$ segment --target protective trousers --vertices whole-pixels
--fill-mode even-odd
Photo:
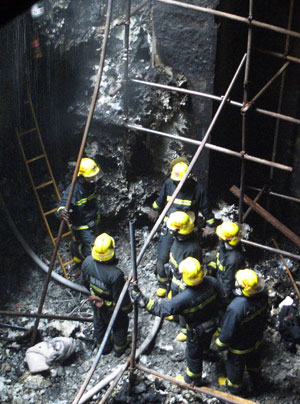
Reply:
[[[174,238],[169,232],[165,225],[162,231],[160,240],[158,246],[158,255],[156,269],[156,273],[158,282],[160,287],[168,289],[168,282],[169,280],[164,268],[164,264],[168,263],[169,261],[169,256],[172,244],[174,240]]]
[[[110,335],[103,352],[105,354],[110,352],[114,348],[116,355],[119,356],[123,353],[126,348],[128,343],[127,339],[127,335],[129,322],[128,314],[121,311],[121,308],[116,318],[114,324],[112,328],[112,339]],[[100,308],[98,308],[94,305],[92,305],[94,315],[93,319],[94,329],[94,337],[96,340],[97,344],[101,344],[103,338],[113,312],[114,307],[107,307],[104,305]]]
[[[198,334],[194,329],[187,329],[187,337],[185,353],[185,357],[187,362],[187,366],[185,376],[184,374],[184,379],[186,383],[190,383],[194,382],[196,386],[201,384],[202,377],[202,373],[203,351],[208,351],[213,333],[213,331],[206,333],[203,332]]]
[[[167,296],[171,299],[178,294],[184,290],[185,286],[183,282],[173,276],[171,283],[170,289],[172,293]],[[182,332],[185,334],[187,333],[186,324],[185,318],[181,315],[175,317],[174,315],[174,319],[179,322],[180,327]],[[183,286],[180,287],[179,284]]]
[[[253,387],[259,387],[260,381],[261,357],[261,347],[245,354],[239,354],[228,351],[226,364],[227,380],[227,386],[229,390],[233,393],[237,393],[242,390],[243,382],[243,374],[245,369],[247,369],[250,378],[253,384]]]
[[[76,241],[71,240],[71,253],[74,258],[75,262],[79,263],[84,260],[87,256],[91,254],[91,250],[94,243],[95,237],[94,228],[87,228],[89,229],[73,230],[72,231]]]

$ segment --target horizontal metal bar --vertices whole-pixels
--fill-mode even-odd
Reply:
[[[247,245],[253,246],[262,249],[272,252],[276,253],[277,254],[281,254],[289,257],[300,261],[300,255],[297,255],[283,250],[277,249],[264,245],[258,243],[243,239],[241,239],[241,242]]]
[[[0,315],[7,316],[17,317],[40,318],[50,319],[65,320],[73,321],[86,322],[92,322],[94,318],[90,317],[84,318],[85,317],[74,316],[58,315],[43,313],[45,314],[32,313],[26,312],[22,312],[6,311],[0,310]]]
[[[192,95],[200,96],[220,102],[221,102],[224,96],[217,96],[206,93],[185,89],[173,86],[165,85],[147,81],[136,79],[131,79],[131,81],[137,83],[147,85],[153,87],[174,91]],[[283,120],[300,125],[300,120],[296,118],[260,108],[252,107],[252,110],[260,114],[270,116],[274,118]],[[227,100],[228,104],[238,107],[242,109],[245,106],[241,103],[236,101],[231,100]]]
[[[287,171],[293,171],[292,167],[273,162],[263,159],[251,156],[250,157],[247,153],[237,152],[218,146],[207,143],[206,142],[205,147],[209,149],[227,154],[236,157],[257,163],[273,167]],[[141,126],[129,124],[125,126],[131,129],[149,133],[169,138],[198,146],[203,142],[199,141],[180,136],[169,134],[162,132],[154,130],[144,128]]]
[[[53,182],[55,181],[51,180],[50,181],[43,183],[35,187],[36,190],[43,188],[49,185],[53,184]]]
[[[38,156],[33,158],[26,161],[27,163],[31,163],[40,159],[44,158],[45,156],[46,155],[42,154]]]
[[[276,196],[283,199],[289,200],[295,202],[300,203],[300,199],[295,197],[285,195],[270,191],[266,191],[269,195]],[[261,189],[256,187],[251,186],[247,186],[247,188],[258,191],[262,190]]]
[[[261,53],[269,55],[286,60],[300,64],[300,58],[295,57],[290,55],[285,55],[277,52],[266,50],[265,50],[258,48],[253,48],[253,50],[254,50]]]
[[[290,30],[277,26],[244,17],[229,13],[213,9],[198,6],[191,4],[181,2],[172,0],[155,0],[158,2],[162,3],[181,7],[214,15],[225,18],[234,20],[245,24],[249,26],[255,26],[276,32],[282,34],[289,35],[300,39],[300,33],[295,31]]]

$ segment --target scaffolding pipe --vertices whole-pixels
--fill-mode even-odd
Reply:
[[[74,171],[66,204],[66,210],[69,210],[71,200],[73,193],[78,172],[85,145],[94,111],[97,99],[102,76],[107,46],[111,18],[112,0],[108,0],[107,13],[105,28],[98,70],[96,82],[93,94],[88,116],[84,131],[76,164]],[[42,311],[45,300],[53,268],[62,234],[63,234],[64,221],[62,218],[59,228],[51,258],[43,290],[38,309],[38,313],[39,315]],[[37,318],[34,325],[32,334],[31,343],[33,345],[36,338],[39,322],[39,318]]]
[[[132,344],[132,348],[130,356],[130,370],[128,391],[130,397],[131,394],[134,378],[133,372],[135,367],[135,359],[138,334],[138,305],[135,300],[133,303],[133,311],[134,317],[133,321]],[[129,226],[130,239],[131,251],[132,275],[132,279],[134,283],[133,287],[137,289],[137,281],[138,279],[137,275],[136,256],[136,250],[135,237],[134,226],[132,221],[130,221]]]
[[[237,15],[208,8],[198,6],[177,1],[171,0],[156,0],[157,2],[171,5],[178,6],[184,8],[202,12],[214,15],[219,17],[231,19],[249,25],[247,26],[251,25],[273,31],[278,33],[292,36],[300,39],[300,32],[293,31],[280,27],[254,20],[255,19],[249,20],[248,18],[242,17]]]
[[[287,171],[292,172],[293,168],[289,166],[283,165],[279,163],[273,163],[273,162],[246,154],[242,155],[242,152],[236,152],[226,148],[210,144],[206,142],[205,147],[209,149],[236,157],[240,158],[260,164],[270,166]],[[141,127],[143,126],[129,124],[128,127],[130,129],[153,134],[158,135],[164,137],[198,146],[203,142],[201,141],[195,140],[177,135],[174,135],[154,130],[145,128]]]
[[[247,53],[244,77],[243,88],[243,104],[244,106],[248,104],[248,91],[249,77],[250,63],[250,59],[252,40],[252,26],[250,23],[248,27],[247,49]],[[240,181],[240,185],[239,212],[239,223],[242,223],[243,209],[243,197],[245,184],[245,180],[246,162],[244,158],[242,158],[241,162]],[[243,157],[246,151],[246,124],[247,122],[246,117],[246,113],[242,107],[241,113],[242,111],[242,135],[241,154]],[[249,0],[249,7],[248,19],[251,23],[253,19],[253,0]]]
[[[231,90],[246,59],[246,53],[242,59],[238,68],[228,88],[224,97],[209,126],[200,146],[197,150],[183,177],[178,184],[171,197],[161,213],[146,240],[137,258],[137,265],[139,264],[146,250],[146,249],[164,218],[191,172],[200,155],[209,136],[214,126],[219,115],[223,108]],[[101,345],[91,368],[87,375],[85,380],[81,387],[72,404],[78,404],[78,403],[92,376],[101,357],[104,346],[109,336],[111,329],[121,305],[123,299],[132,279],[132,272],[122,290],[104,336]]]
[[[265,50],[258,48],[254,48],[252,49],[258,52],[272,56],[293,62],[300,64],[300,58],[295,57],[290,55],[280,54],[282,53],[266,50]]]
[[[50,314],[46,313],[42,314],[26,312],[20,312],[8,311],[0,310],[0,315],[5,316],[18,317],[37,318],[41,319],[41,318],[45,319],[66,320],[70,321],[87,322],[92,322],[94,318],[90,317],[84,317],[76,316],[58,315]]]
[[[291,62],[286,62],[275,74],[266,84],[249,102],[248,101],[246,106],[242,108],[242,112],[246,112],[248,108],[253,106],[256,101],[264,92],[276,79],[278,77],[283,73],[290,63]]]
[[[139,364],[136,364],[136,368],[146,373],[148,373],[160,379],[166,380],[177,386],[190,390],[196,393],[200,393],[212,397],[216,398],[223,402],[234,404],[259,404],[252,401],[236,396],[213,389],[206,387],[197,387],[178,380],[172,376],[162,374],[156,371],[143,366]]]
[[[133,82],[150,86],[169,90],[183,93],[193,95],[200,96],[220,102],[223,98],[223,96],[217,96],[210,94],[196,91],[192,90],[184,89],[178,87],[160,84],[146,81],[138,79],[131,79],[132,83]],[[260,114],[265,115],[287,121],[295,124],[300,125],[300,120],[286,115],[280,114],[274,112],[259,108],[253,108],[253,112],[254,111]],[[236,101],[231,100],[227,100],[227,103],[231,105],[237,107],[242,108],[245,106],[241,103]]]
[[[285,195],[270,191],[268,193],[271,195],[284,199],[294,202],[300,203],[300,199],[298,198]],[[247,186],[247,188],[258,191],[261,191],[261,189],[256,187],[251,186]]]
[[[254,202],[257,202],[265,191],[265,190],[267,186],[268,185],[264,185],[264,186],[259,192],[256,197],[255,196]],[[242,220],[243,222],[244,223],[249,214],[252,210],[252,207],[249,207],[243,216]]]
[[[248,240],[242,239],[241,238],[241,242],[247,245],[248,245],[262,249],[266,250],[267,251],[273,252],[277,254],[281,254],[300,261],[300,255],[297,255],[283,250],[279,250],[271,247],[254,242]]]

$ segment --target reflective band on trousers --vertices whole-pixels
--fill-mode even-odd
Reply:
[[[169,282],[168,281],[168,278],[163,278],[158,275],[157,274],[157,278],[160,282],[165,283]]]
[[[89,229],[89,226],[88,225],[76,226],[73,225],[71,226],[73,230],[82,230]]]
[[[239,350],[228,347],[230,348],[227,349],[231,350],[229,351],[235,354],[246,354],[251,352],[257,349],[261,345],[262,341],[263,340],[260,340],[256,342],[255,346],[252,347],[244,350]]]
[[[151,310],[154,304],[154,300],[150,298],[149,299],[149,300],[146,306],[146,308],[149,312]]]
[[[242,386],[242,384],[236,384],[232,383],[227,377],[226,382],[227,380],[227,385],[236,389],[240,389]]]
[[[177,262],[174,258],[172,254],[172,252],[170,252],[169,261],[170,263],[174,265],[175,268],[178,268],[178,266]]]
[[[174,204],[188,206],[192,206],[195,202],[190,200],[186,200],[178,199],[176,198],[173,202]],[[167,196],[167,201],[169,201],[170,200],[172,196]]]
[[[93,193],[86,198],[84,198],[80,200],[75,203],[76,206],[80,206],[84,204],[93,199],[94,199],[95,195],[95,193]]]
[[[217,252],[216,257],[216,263],[219,270],[224,272],[226,269],[226,267],[222,265],[219,259],[220,254],[218,253],[220,252]]]
[[[198,378],[202,376],[202,371],[198,373],[193,373],[187,366],[186,370],[186,374],[190,377],[193,378]]]
[[[203,302],[196,306],[185,310],[184,309],[183,313],[189,313],[194,312],[200,309],[201,309],[211,302],[216,299],[216,293],[209,298]]]

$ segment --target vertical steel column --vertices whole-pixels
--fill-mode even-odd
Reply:
[[[245,70],[244,81],[243,104],[246,105],[248,98],[248,83],[250,64],[250,56],[252,41],[252,27],[251,22],[253,18],[253,0],[249,0],[249,14],[248,18],[249,22],[248,34],[247,49],[247,54]],[[245,183],[245,176],[246,162],[243,158],[241,162],[240,185],[240,193],[241,191],[239,202],[239,223],[242,223],[243,219],[243,198]],[[241,155],[246,154],[246,113],[242,113],[242,146]]]

